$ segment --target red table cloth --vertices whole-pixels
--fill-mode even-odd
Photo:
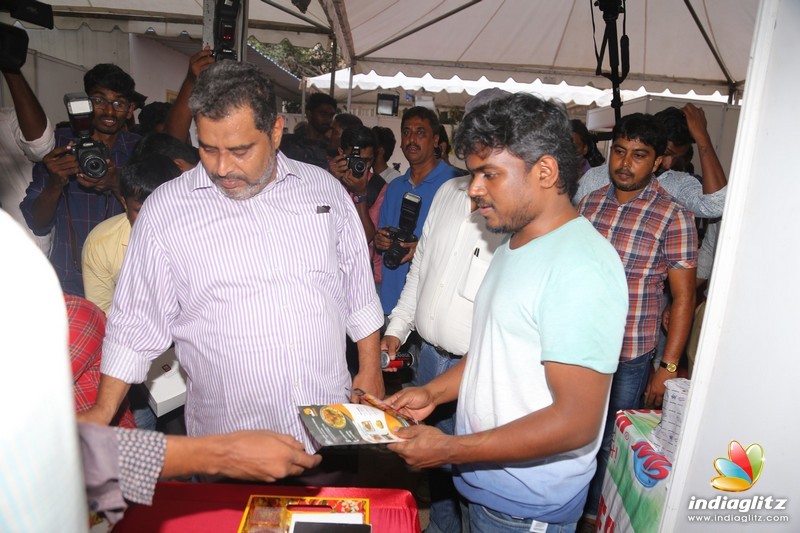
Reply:
[[[148,533],[236,532],[238,528],[250,495],[263,494],[286,496],[347,497],[370,498],[370,519],[373,533],[420,533],[418,512],[414,498],[408,491],[399,489],[288,487],[268,485],[211,484],[203,483],[160,482],[156,488],[152,506],[133,505],[126,511],[124,519],[113,529],[114,533]]]

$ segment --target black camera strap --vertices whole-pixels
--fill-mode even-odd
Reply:
[[[367,185],[366,194],[368,207],[372,207],[376,201],[381,191],[386,184],[385,180],[379,173],[373,173]]]

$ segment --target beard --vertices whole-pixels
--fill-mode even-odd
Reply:
[[[251,198],[263,190],[272,180],[276,168],[277,160],[274,154],[261,176],[254,182],[249,181],[246,175],[240,174],[229,174],[223,177],[215,173],[208,173],[211,180],[219,190],[226,196],[234,200],[246,200]],[[241,183],[242,187],[231,189],[224,187],[220,182],[223,180],[235,180]]]
[[[515,233],[523,228],[533,219],[525,213],[519,212],[511,214],[507,221],[498,220],[495,222],[490,222],[489,218],[484,217],[486,221],[486,227],[491,233],[504,234]],[[485,207],[495,208],[492,204],[480,198],[472,198],[478,208]],[[496,216],[498,211],[494,210]]]
[[[638,181],[634,182],[624,183],[617,179],[617,175],[620,171],[617,171],[609,175],[616,189],[627,192],[637,191],[646,187],[653,177],[652,173]],[[627,176],[632,176],[628,172]]]

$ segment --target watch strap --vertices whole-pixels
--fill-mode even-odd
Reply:
[[[660,367],[667,369],[669,372],[673,373],[677,372],[677,364],[675,363],[666,363],[663,359],[660,363]]]

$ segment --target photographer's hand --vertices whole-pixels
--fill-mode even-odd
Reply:
[[[367,186],[368,182],[366,173],[359,177],[353,176],[352,171],[348,170],[345,174],[342,182],[349,191],[354,194],[360,196],[366,196],[367,192]]]
[[[190,143],[190,137],[189,133],[191,124],[193,118],[188,106],[188,102],[193,89],[195,80],[199,74],[215,61],[211,54],[211,49],[207,45],[205,48],[190,58],[188,71],[177,96],[169,112],[165,121],[164,132],[169,134],[184,142]]]
[[[415,253],[418,241],[408,242],[400,243],[400,246],[408,250],[408,252],[403,258],[400,263],[401,264],[407,263],[407,262],[411,261]]]
[[[98,179],[92,178],[82,173],[77,174],[77,180],[79,184],[87,188],[93,189],[99,192],[110,191],[118,198],[121,198],[119,178],[119,170],[111,159],[106,159],[108,170],[104,176]]]
[[[392,240],[388,236],[388,232],[383,228],[379,228],[376,232],[374,238],[374,244],[376,249],[382,252],[388,250],[392,243]]]
[[[45,187],[60,192],[68,184],[70,176],[77,174],[80,171],[77,159],[73,154],[69,153],[73,143],[69,143],[68,145],[56,148],[44,157],[42,161],[48,172],[49,176]]]
[[[216,61],[212,56],[212,52],[208,46],[191,57],[187,78],[194,80],[210,65]]]
[[[338,155],[330,159],[329,160],[329,170],[332,175],[340,181],[344,181],[343,180],[345,176],[348,171],[346,158],[341,149],[338,150]]]

